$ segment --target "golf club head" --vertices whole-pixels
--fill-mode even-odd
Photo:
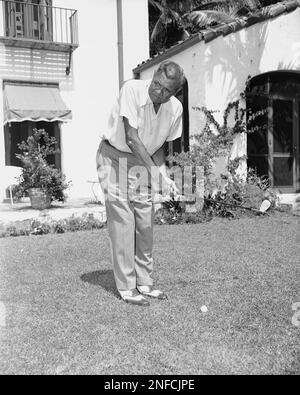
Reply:
[[[259,211],[260,213],[264,213],[269,210],[269,209],[271,206],[271,204],[269,200],[264,200],[261,205]]]

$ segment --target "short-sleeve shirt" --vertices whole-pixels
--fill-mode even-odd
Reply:
[[[181,137],[182,133],[182,118],[183,108],[181,103],[176,97],[171,97],[169,101],[161,105],[157,114],[148,92],[152,80],[130,80],[125,83],[120,93],[119,98],[112,111],[109,120],[107,133],[103,137],[108,140],[110,144],[119,150],[125,152],[132,152],[126,143],[125,127],[123,117],[128,119],[130,126],[138,130],[138,136],[151,156],[167,142],[173,141]]]

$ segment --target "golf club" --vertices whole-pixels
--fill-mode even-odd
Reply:
[[[213,203],[218,204],[229,207],[235,208],[239,208],[252,211],[253,212],[260,214],[264,214],[268,211],[271,206],[271,204],[269,200],[264,200],[261,205],[259,209],[254,209],[256,208],[236,204],[232,203],[233,204],[227,203],[226,203],[214,200],[215,199],[204,198],[204,200]],[[195,196],[193,195],[191,200],[191,196],[185,196],[179,195],[171,197],[164,197],[161,195],[157,195],[159,196],[155,196],[155,198],[153,201],[154,204],[160,204],[165,203],[169,201],[173,198],[173,200],[180,202],[190,202],[195,201]]]
[[[261,205],[259,210],[254,208],[236,204],[231,204],[217,201],[213,199],[205,198],[205,200],[216,204],[224,205],[224,206],[240,208],[252,211],[256,213],[258,213],[262,214],[266,213],[271,206],[271,204],[269,200],[264,200]]]

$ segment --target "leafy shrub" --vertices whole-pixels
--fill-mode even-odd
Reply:
[[[42,235],[49,234],[51,231],[51,227],[50,225],[46,223],[42,223],[37,220],[33,220],[31,224],[31,229],[32,229],[30,234],[33,235]]]
[[[67,229],[66,228],[64,219],[59,221],[55,221],[57,222],[52,223],[52,232],[56,234],[61,234],[66,233]]]
[[[264,200],[269,200],[271,204],[271,210],[278,206],[278,197],[275,191],[270,188],[270,183],[268,177],[259,177],[253,169],[248,169],[246,180],[245,180],[237,173],[238,161],[234,160],[229,162],[227,175],[222,175],[223,181],[226,182],[225,186],[213,194],[208,194],[206,197],[206,202],[205,209],[214,213],[214,215],[226,217],[232,217],[244,215],[254,215],[253,211],[242,208],[244,207],[252,208],[258,210]]]
[[[22,153],[15,156],[21,160],[23,166],[21,175],[16,186],[16,196],[20,198],[26,194],[31,188],[42,188],[51,197],[51,201],[59,201],[64,202],[65,198],[64,191],[69,187],[70,183],[67,183],[64,175],[52,165],[48,165],[47,158],[57,152],[55,148],[57,142],[55,138],[49,136],[45,130],[41,129],[40,130],[34,129],[32,136],[28,137],[27,141],[20,144],[18,146]]]
[[[17,237],[18,235],[18,234],[17,230],[15,226],[9,226],[6,231],[9,236],[12,237]]]
[[[159,225],[168,224],[175,224],[179,222],[182,215],[182,208],[181,204],[173,199],[170,200],[162,203],[162,208],[156,211],[155,218],[155,223]]]
[[[188,152],[177,153],[169,157],[169,161],[174,162],[181,167],[190,166],[194,167],[199,166],[204,168],[204,173],[205,177],[209,176],[214,162],[217,157],[224,156],[228,156],[232,146],[235,137],[239,134],[246,132],[246,125],[244,121],[245,115],[245,110],[240,107],[240,101],[238,100],[228,105],[223,115],[223,126],[215,119],[213,111],[210,111],[204,107],[200,108],[196,107],[195,110],[203,112],[206,118],[206,122],[202,132],[193,136],[194,141]],[[232,113],[234,110],[234,124],[229,127],[229,117]]]
[[[222,125],[215,119],[214,112],[210,111],[203,107],[194,109],[204,113],[206,118],[206,123],[202,132],[194,137],[194,143],[188,152],[183,152],[169,157],[170,161],[174,162],[183,169],[187,166],[195,167],[200,166],[204,167],[205,185],[205,203],[203,213],[187,214],[183,214],[180,212],[173,212],[174,208],[166,206],[158,213],[156,219],[157,223],[180,223],[188,221],[195,222],[209,220],[214,216],[220,216],[230,218],[237,217],[243,215],[255,215],[249,210],[239,208],[242,206],[259,209],[263,201],[267,199],[271,202],[273,209],[277,204],[277,194],[270,189],[269,180],[263,177],[259,177],[252,169],[249,169],[246,179],[240,176],[238,171],[242,162],[246,160],[247,156],[239,157],[233,160],[228,159],[227,166],[227,174],[222,176],[217,180],[211,180],[210,176],[213,164],[216,158],[222,156],[229,158],[235,137],[240,134],[245,133],[255,133],[252,127],[247,128],[246,117],[246,110],[240,107],[240,101],[238,100],[228,105],[223,115],[223,123]],[[229,123],[229,117],[233,110],[234,122],[230,127]],[[251,121],[261,114],[255,114],[251,113]],[[193,192],[195,192],[195,178],[196,172],[193,176]]]
[[[78,217],[74,215],[68,219],[58,220],[53,220],[49,219],[28,221],[28,220],[20,222],[16,225],[10,225],[0,232],[0,238],[8,237],[29,236],[29,235],[36,236],[51,234],[61,234],[69,232],[74,232],[78,231],[100,229],[104,228],[105,224],[101,221],[95,218],[93,214],[85,214],[84,216]]]
[[[154,219],[155,224],[160,225],[194,224],[206,222],[212,220],[212,215],[205,211],[197,211],[194,213],[190,213],[186,212],[185,208],[186,204],[172,199],[172,200],[162,203],[162,208],[156,211],[155,216],[155,221]]]

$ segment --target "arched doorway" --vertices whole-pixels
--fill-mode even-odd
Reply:
[[[248,128],[252,133],[248,134],[247,148],[248,162],[248,167],[256,169],[258,175],[269,177],[272,187],[279,189],[281,193],[292,193],[300,191],[300,173],[299,169],[300,157],[300,126],[299,122],[300,108],[300,72],[286,71],[277,71],[260,75],[251,79],[248,86],[247,95],[248,123]]]

